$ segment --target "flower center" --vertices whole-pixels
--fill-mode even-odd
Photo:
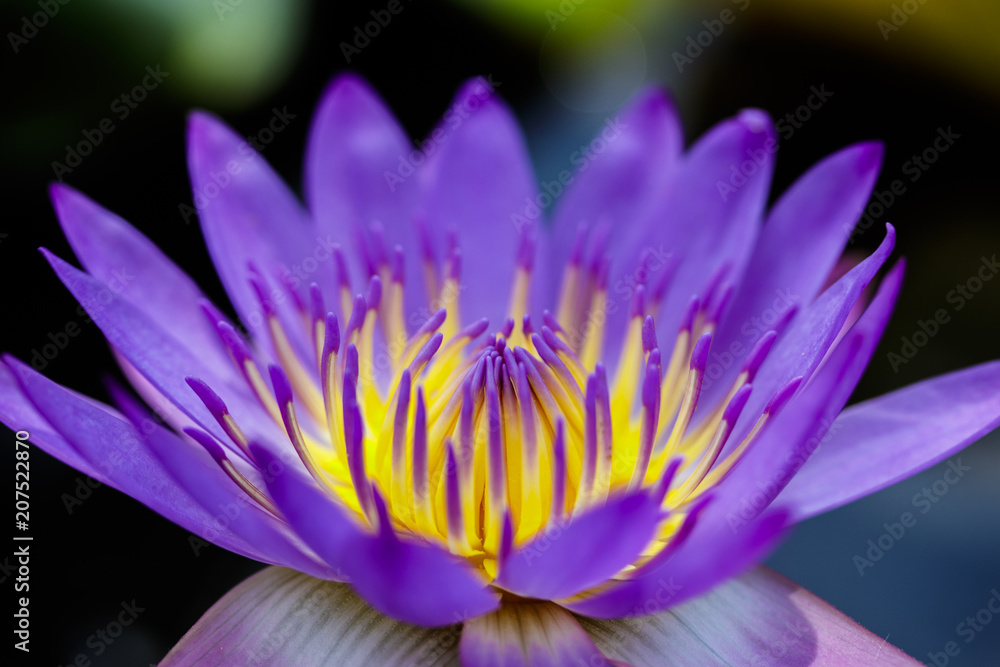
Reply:
[[[272,394],[246,343],[227,323],[218,325],[223,340],[259,402],[285,432],[309,473],[362,524],[379,529],[374,494],[384,498],[396,532],[434,541],[495,577],[497,556],[623,491],[657,493],[670,513],[635,568],[658,554],[696,518],[706,492],[729,473],[768,418],[795,390],[791,385],[779,392],[743,441],[727,448],[727,441],[751,391],[750,382],[776,336],[772,332],[759,340],[725,399],[694,420],[715,322],[731,292],[720,277],[704,298],[690,301],[668,357],[658,348],[653,316],[670,273],[666,268],[658,281],[639,282],[631,296],[627,327],[612,378],[601,361],[609,306],[607,260],[583,262],[579,238],[564,275],[556,316],[546,312],[540,327],[526,314],[534,248],[526,237],[518,262],[506,324],[482,341],[490,325],[484,319],[460,329],[461,256],[455,245],[441,268],[424,254],[426,289],[443,306],[410,336],[404,330],[402,249],[370,263],[368,295],[352,295],[340,253],[339,311],[350,314],[342,331],[336,314],[327,311],[321,289],[313,284],[307,299],[292,292],[288,314],[268,304],[269,282],[257,271],[253,279],[266,320],[269,344],[280,364],[269,367]],[[215,393],[192,379],[193,386],[234,442],[249,456],[246,438]],[[277,513],[268,498],[220,455],[224,470],[267,510]],[[304,356],[288,332],[298,333],[310,352]],[[296,318],[306,323],[305,332],[292,330]]]

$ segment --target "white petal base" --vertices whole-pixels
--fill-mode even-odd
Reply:
[[[825,602],[781,575],[762,566],[713,589],[704,595],[662,612],[648,616],[616,620],[579,619],[600,650],[610,658],[626,662],[637,667],[731,665],[835,665],[840,667],[854,665],[917,665],[921,664],[881,638],[873,634]]]

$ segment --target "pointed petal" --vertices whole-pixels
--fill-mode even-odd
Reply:
[[[570,597],[605,581],[635,560],[652,540],[656,527],[662,519],[662,514],[656,502],[644,493],[630,496],[621,496],[572,520],[565,526],[550,526],[540,536],[517,549],[500,567],[496,585],[522,596],[549,600]]]
[[[0,420],[14,431],[27,431],[30,435],[30,442],[64,463],[80,471],[103,484],[109,484],[107,477],[99,470],[77,452],[63,436],[57,432],[35,408],[21,390],[15,377],[13,369],[23,366],[20,361],[4,356],[5,364],[0,364]]]
[[[375,91],[360,77],[349,73],[340,75],[331,82],[324,93],[312,121],[306,154],[305,185],[308,204],[320,230],[346,249],[354,249],[352,233],[360,225],[366,228],[375,220],[382,224],[389,247],[399,243],[406,249],[418,248],[413,219],[418,191],[418,180],[413,173],[411,154],[414,149],[407,136]],[[419,257],[411,253],[405,262],[407,294],[419,295],[425,302]],[[355,281],[367,280],[368,276],[360,264],[353,266]]]
[[[537,223],[530,220],[521,229],[512,219],[536,194],[531,165],[517,121],[486,79],[474,79],[462,87],[437,130],[447,136],[425,170],[426,184],[425,213],[440,257],[449,231],[454,229],[463,257],[460,302],[465,313],[488,318],[491,323],[501,323],[506,320],[520,236],[536,233]],[[480,261],[479,257],[489,257],[489,261]]]
[[[347,521],[344,508],[327,493],[297,477],[277,473],[267,478],[267,487],[279,508],[302,539],[328,563],[347,576],[358,593],[380,611],[405,622],[429,626],[444,625],[494,610],[498,604],[497,597],[462,560],[430,544],[404,541],[388,530],[374,535],[363,533]],[[269,469],[275,459],[267,452],[252,446],[252,450],[263,468]]]
[[[760,567],[722,585],[703,596],[654,615],[618,620],[580,619],[581,623],[599,648],[612,658],[625,661],[637,667],[662,665],[669,655],[669,664],[681,666],[773,664],[827,666],[879,664],[915,666],[921,664],[883,639],[873,634],[822,600],[773,571]]]
[[[886,487],[921,471],[955,453],[1000,425],[1000,362],[994,361],[927,380],[845,409],[830,428],[830,436],[778,497],[775,505],[789,509],[796,521],[833,509]],[[956,475],[963,473],[960,459],[952,465]]]
[[[626,249],[622,264],[612,267],[612,284],[620,278],[634,277],[642,250],[655,251],[660,255],[676,254],[680,260],[656,319],[661,349],[669,349],[684,310],[693,295],[707,297],[704,290],[719,270],[727,270],[726,278],[732,282],[742,276],[759,231],[769,188],[777,142],[770,118],[760,110],[746,109],[734,118],[718,124],[697,142],[683,159],[678,171],[660,205],[652,210],[642,227],[641,233]]]
[[[266,338],[259,301],[250,283],[250,262],[270,277],[301,264],[308,258],[321,259],[322,254],[314,256],[323,247],[322,238],[316,238],[315,227],[290,190],[259,154],[250,145],[214,116],[200,111],[189,116],[188,135],[188,163],[196,207],[208,250],[222,282],[244,325],[256,335]],[[321,285],[334,283],[320,278],[333,269],[328,250],[324,261],[318,262],[316,282]],[[291,276],[290,285],[297,285]]]
[[[674,606],[703,593],[729,578],[737,575],[765,558],[785,536],[787,524],[786,517],[778,513],[773,513],[734,530],[724,521],[699,521],[685,541],[671,558],[645,572],[641,576],[614,584],[604,591],[577,601],[560,602],[574,613],[596,618],[610,618],[650,614]]]
[[[717,349],[732,350],[734,343],[740,345],[746,354],[766,331],[761,327],[751,327],[753,335],[747,336],[747,324],[757,320],[771,321],[793,307],[801,307],[813,301],[836,264],[851,231],[871,193],[880,168],[883,151],[882,144],[871,142],[848,147],[819,162],[789,188],[771,210],[758,240],[745,276],[715,339]],[[727,391],[739,372],[742,357],[737,355],[732,365],[714,382],[708,377],[703,385],[703,399],[712,402]]]
[[[602,222],[612,225],[617,232],[609,235],[605,251],[614,254],[622,245],[626,235],[618,231],[638,224],[664,191],[678,164],[683,144],[683,133],[672,101],[662,90],[650,88],[638,94],[622,112],[606,123],[593,141],[595,145],[593,159],[588,159],[587,154],[577,155],[574,163],[581,162],[556,207],[551,230],[547,259],[539,270],[551,273],[549,286],[558,289],[580,223],[587,223],[591,227]],[[550,310],[558,294],[553,289],[549,294],[538,294]],[[597,153],[597,141],[603,148]]]
[[[552,603],[540,601],[518,601],[505,604],[495,612],[466,621],[462,631],[460,649],[462,664],[480,667],[559,667],[563,665],[610,665],[575,618],[567,611]]]
[[[879,248],[829,288],[817,299],[796,315],[785,333],[774,345],[754,379],[752,393],[729,439],[729,443],[739,443],[751,429],[776,391],[795,377],[802,377],[808,381],[820,366],[858,299],[891,253],[895,240],[895,229],[887,224],[887,234]]]
[[[135,307],[159,327],[170,334],[222,377],[235,378],[236,373],[216,333],[204,315],[198,301],[205,298],[191,278],[165,256],[151,241],[122,219],[66,185],[53,184],[50,189],[51,197],[64,233],[87,272]]]
[[[395,665],[399,664],[452,665],[457,663],[458,625],[435,629],[420,628],[393,620],[374,610],[345,584],[319,580],[290,569],[271,567],[260,571],[231,590],[205,613],[160,663],[161,667],[251,665],[261,664],[318,667],[325,665]]]
[[[46,436],[36,441],[33,433],[32,441],[56,457],[75,465],[67,453],[66,443],[86,462],[79,470],[132,497],[166,518],[205,539],[237,553],[259,560],[266,560],[256,548],[235,535],[215,528],[213,515],[203,509],[182,486],[178,485],[149,450],[149,440],[124,417],[108,407],[74,393],[49,380],[14,358],[7,356],[4,361],[18,381],[25,396],[51,427],[58,438]],[[174,435],[170,446],[184,452],[191,447]],[[150,419],[144,430],[163,430]]]
[[[200,377],[210,385],[218,389],[227,385],[225,381],[211,373],[194,353],[189,351],[125,300],[110,292],[104,285],[87,274],[78,270],[47,251],[42,251],[61,280],[82,305],[114,348],[120,353],[160,392],[204,430],[215,435],[238,456],[243,456],[239,449],[232,445],[218,424],[184,380],[189,376]],[[274,433],[274,429],[256,402],[244,397],[242,393],[226,392],[225,397],[234,417],[249,436]]]

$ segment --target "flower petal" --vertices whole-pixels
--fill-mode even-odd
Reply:
[[[22,363],[11,357],[4,356],[4,364],[0,364],[0,420],[14,431],[27,431],[30,435],[30,442],[61,461],[103,484],[110,485],[108,478],[99,470],[77,452],[69,442],[50,425],[47,421],[35,408],[21,390],[14,375],[14,368],[23,367]]]
[[[317,237],[315,225],[282,180],[250,145],[214,116],[198,111],[189,117],[188,136],[188,162],[195,202],[206,244],[220,278],[244,325],[263,341],[267,339],[261,305],[250,281],[252,264],[271,279],[311,258],[318,260],[315,281],[322,286],[334,286],[332,262],[322,237]],[[287,330],[297,344],[300,326]],[[294,276],[287,276],[286,287],[299,286]],[[272,297],[280,311],[282,306],[277,297]],[[282,294],[282,302],[287,305],[289,299]]]
[[[441,254],[447,235],[453,230],[465,259],[462,265],[460,302],[465,316],[486,317],[495,326],[501,326],[506,319],[521,235],[535,233],[537,225],[529,220],[520,230],[512,219],[537,194],[531,165],[521,132],[513,115],[498,98],[490,82],[476,78],[462,87],[437,130],[445,133],[446,139],[427,165],[423,175],[426,179],[425,211],[435,245]],[[491,261],[476,261],[472,259],[487,256]]]
[[[549,600],[570,597],[605,581],[634,561],[652,540],[657,526],[663,517],[656,501],[646,494],[634,494],[613,499],[606,504],[570,520],[567,525],[550,526],[541,535],[517,549],[500,566],[496,585],[522,596]]]
[[[199,305],[204,295],[190,277],[165,256],[151,241],[122,219],[66,185],[53,184],[49,191],[62,228],[74,251],[87,272],[131,304],[185,347],[194,352],[221,377],[236,378],[237,374],[218,337]]]
[[[194,352],[189,351],[130,304],[111,292],[100,282],[43,249],[44,254],[61,280],[82,305],[114,348],[119,352],[161,393],[204,430],[213,434],[240,458],[244,457],[243,452],[233,445],[201,401],[184,380],[189,376],[199,377],[218,390],[226,385],[225,381],[211,373]],[[225,398],[234,418],[248,436],[254,437],[273,434],[275,428],[256,402],[229,386]]]
[[[576,156],[581,165],[574,174],[555,210],[546,260],[538,270],[550,272],[549,286],[553,288],[548,294],[539,293],[539,301],[552,310],[579,224],[586,223],[592,230],[596,224],[605,222],[615,228],[616,232],[608,235],[606,247],[600,250],[613,254],[622,246],[626,235],[618,231],[645,218],[647,211],[661,195],[675,172],[683,145],[683,135],[673,102],[661,89],[650,88],[641,93],[624,109],[604,126],[593,142],[602,141],[605,148],[591,159],[585,154]]]
[[[708,298],[704,291],[717,272],[725,269],[727,281],[734,281],[742,275],[756,239],[766,203],[777,143],[773,126],[766,113],[748,108],[734,118],[719,124],[697,142],[684,157],[677,173],[660,205],[652,210],[621,258],[624,262],[612,267],[611,284],[622,278],[635,278],[641,253],[645,250],[661,254],[676,253],[679,263],[657,317],[657,328],[662,349],[669,350],[684,310],[693,295]],[[745,180],[730,181],[746,162],[750,163]]]
[[[830,437],[782,492],[775,503],[791,512],[796,521],[833,509],[886,487],[921,471],[953,454],[1000,425],[1000,360],[933,378],[847,408],[830,427]]]
[[[610,665],[578,622],[569,612],[552,603],[541,601],[517,601],[503,604],[497,611],[465,621],[459,647],[462,664],[480,667],[559,667],[565,665]]]
[[[278,507],[303,540],[334,568],[346,574],[357,591],[377,609],[405,622],[429,626],[444,625],[494,610],[497,605],[497,597],[463,560],[429,544],[403,541],[390,530],[383,530],[374,535],[363,533],[347,519],[344,508],[334,501],[327,493],[295,476],[278,473],[267,478],[267,488]],[[251,449],[263,469],[270,469],[276,459],[270,453],[251,444]],[[384,509],[383,502],[376,492],[377,504]]]
[[[681,666],[726,665],[802,665],[825,666],[856,665],[920,665],[917,661],[856,623],[828,604],[784,577],[760,566],[698,598],[654,615],[618,620],[580,619],[580,623],[606,655],[640,667],[668,664]]]
[[[160,663],[161,667],[245,665],[296,665],[302,667],[319,667],[323,665],[453,665],[457,660],[458,637],[462,627],[457,625],[435,629],[421,628],[392,620],[371,607],[345,584],[316,579],[290,569],[271,567],[259,572],[238,585],[212,606],[181,639]]]
[[[598,618],[610,618],[650,614],[678,604],[703,593],[723,581],[740,573],[763,559],[785,537],[787,524],[786,517],[778,512],[760,518],[737,530],[733,530],[723,521],[699,521],[685,541],[673,556],[635,578],[621,581],[594,595],[575,601],[564,601],[560,603],[577,614]]]
[[[813,301],[836,263],[851,231],[871,193],[880,167],[883,149],[880,143],[870,142],[848,147],[819,162],[789,188],[770,211],[755,248],[745,276],[732,301],[732,306],[721,323],[714,344],[717,349],[731,351],[735,343],[742,346],[744,356],[766,331],[760,326],[754,326],[754,320],[771,319],[794,307],[800,307]],[[703,386],[703,398],[711,403],[727,391],[739,372],[743,356],[735,355],[734,361],[718,379],[707,378]],[[747,336],[747,324],[755,335]]]
[[[68,443],[86,463],[79,470],[132,497],[169,520],[202,537],[236,553],[259,560],[266,560],[256,548],[241,538],[213,527],[214,517],[192,498],[186,489],[179,486],[149,450],[149,441],[128,420],[108,407],[74,393],[39,374],[13,357],[5,356],[4,361],[18,380],[25,396],[56,433],[59,439],[47,437],[36,441],[33,433],[32,441],[53,455],[75,466],[64,445]],[[170,446],[181,451],[191,448],[174,435]],[[169,433],[150,420],[143,429]]]
[[[354,74],[342,74],[332,81],[324,93],[312,121],[305,161],[305,187],[308,204],[320,230],[346,249],[353,249],[355,241],[352,235],[359,225],[366,229],[374,220],[382,224],[389,247],[399,243],[406,250],[419,247],[414,229],[414,215],[418,192],[418,179],[413,176],[410,154],[413,148],[407,136],[383,102],[364,80]],[[426,302],[420,257],[411,253],[404,264],[406,272],[406,295]],[[362,285],[369,277],[363,265],[354,265],[356,285]],[[411,171],[400,168],[405,164]]]

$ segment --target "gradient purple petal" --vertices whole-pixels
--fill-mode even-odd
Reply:
[[[775,506],[787,509],[796,521],[833,509],[909,477],[950,456],[1000,425],[1000,363],[996,361],[932,378],[845,409],[831,426],[829,438],[776,499]]]
[[[823,601],[779,574],[761,566],[717,587],[703,596],[654,615],[617,620],[580,619],[580,623],[607,656],[637,666],[671,665],[699,667],[706,665],[771,665],[839,667],[845,665],[915,666],[920,664],[880,637],[870,632]]]
[[[496,585],[521,596],[550,600],[570,597],[605,581],[634,561],[650,543],[663,516],[656,500],[645,494],[636,494],[612,499],[606,504],[571,519],[567,524],[550,526],[537,537],[517,549],[500,566]]]
[[[537,234],[537,222],[529,219],[523,227],[511,220],[536,196],[535,180],[522,134],[516,120],[487,80],[479,78],[464,84],[435,132],[443,132],[440,148],[430,159],[422,175],[425,179],[424,214],[439,257],[444,257],[447,237],[453,230],[464,258],[459,292],[462,311],[476,317],[486,317],[495,327],[506,320],[521,236]],[[491,261],[473,261],[488,256]],[[545,279],[536,272],[536,280]]]
[[[882,144],[871,142],[848,147],[820,161],[790,187],[772,208],[755,247],[749,266],[715,339],[716,348],[732,355],[735,361],[716,379],[708,378],[703,385],[703,400],[713,403],[727,392],[740,370],[743,357],[784,312],[812,302],[829,276],[875,184],[883,152]]]
[[[220,377],[235,379],[236,373],[214,329],[205,317],[198,302],[206,297],[188,275],[164,255],[151,241],[122,219],[66,185],[54,184],[50,187],[50,195],[62,228],[74,251],[87,272],[146,315],[153,322],[194,353]]]
[[[294,476],[275,474],[267,478],[267,487],[276,503],[301,538],[329,564],[346,575],[359,594],[380,611],[405,622],[428,626],[445,625],[496,609],[498,599],[461,559],[427,543],[406,542],[390,533],[366,534],[346,516],[347,511],[325,491]],[[272,465],[273,455],[255,447],[253,451],[265,469]]]

